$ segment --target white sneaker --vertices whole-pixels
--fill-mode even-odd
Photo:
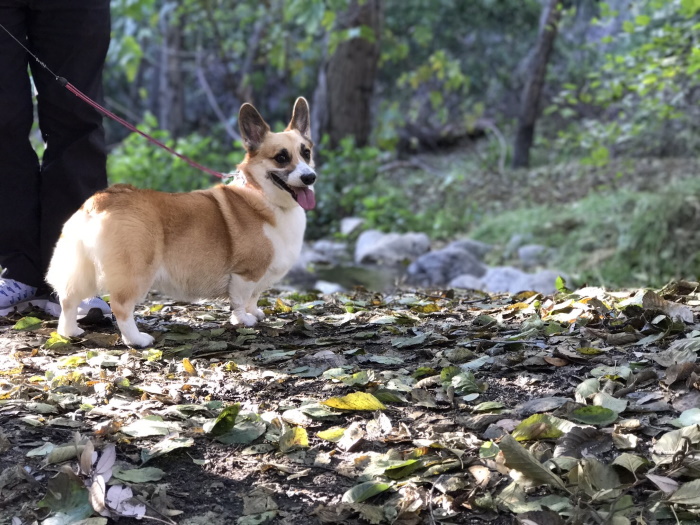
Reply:
[[[26,308],[27,301],[34,297],[37,289],[36,288],[14,280],[0,277],[0,316],[5,316],[14,311]]]
[[[78,308],[78,317],[87,315],[91,309],[99,309],[103,315],[111,315],[112,311],[109,305],[101,297],[97,296],[92,298],[84,300],[81,302]]]
[[[106,316],[112,314],[111,308],[100,296],[87,299],[82,301],[78,307],[78,311],[77,315],[78,319],[85,317],[93,309],[97,309],[101,311],[102,315]],[[59,317],[61,313],[61,307],[56,295],[52,294],[42,307],[48,314],[54,317]]]

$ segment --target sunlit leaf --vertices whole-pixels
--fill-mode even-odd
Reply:
[[[346,429],[342,427],[332,427],[328,429],[317,433],[317,437],[318,437],[327,441],[336,442],[340,440],[345,432]]]
[[[25,331],[35,330],[41,327],[42,320],[34,317],[22,317],[13,327],[14,330]]]
[[[280,437],[279,444],[280,452],[285,453],[301,448],[305,448],[309,446],[308,436],[306,430],[301,427],[293,427]]]
[[[371,394],[362,392],[355,392],[339,398],[338,397],[334,397],[320,403],[333,408],[342,410],[363,411],[383,410],[387,407]]]
[[[60,335],[56,332],[52,332],[49,338],[44,345],[44,349],[53,349],[72,345],[71,344],[71,340]]]

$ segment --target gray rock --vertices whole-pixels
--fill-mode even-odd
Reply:
[[[462,239],[451,243],[445,248],[456,248],[461,249],[473,255],[479,260],[483,260],[486,254],[491,251],[493,247],[491,245],[478,241],[470,239]]]
[[[517,268],[505,266],[507,267],[499,267],[489,268],[483,278],[484,285],[486,291],[494,293],[517,293],[523,291],[535,291],[547,295],[556,292],[555,281],[559,273],[549,270],[545,270],[535,273],[527,273]]]
[[[344,235],[349,235],[359,228],[365,221],[364,219],[357,217],[346,217],[341,220],[340,225],[340,233]]]
[[[472,275],[465,274],[457,277],[453,279],[449,282],[449,287],[454,288],[476,290],[484,290],[485,286],[483,280],[479,278]]]
[[[322,293],[328,295],[335,293],[343,292],[347,290],[340,284],[323,280],[319,280],[315,282],[314,288],[318,290]]]
[[[528,234],[523,234],[515,233],[510,239],[506,245],[503,254],[506,259],[513,257],[517,255],[517,250],[522,246],[526,244],[530,243],[532,235]]]
[[[420,233],[410,233],[402,234],[392,233],[386,234],[376,230],[368,230],[359,235],[355,248],[355,264],[379,263],[391,265],[395,265],[407,260],[412,260],[430,250],[430,240],[426,234]]]
[[[412,284],[423,286],[445,286],[458,276],[469,275],[480,277],[486,273],[486,266],[473,255],[467,251],[454,247],[448,248],[427,253],[415,260],[407,269],[407,281]]]
[[[348,246],[346,243],[327,240],[320,240],[313,243],[311,250],[313,254],[311,262],[316,262],[328,264],[338,264],[349,259]]]
[[[563,274],[550,270],[543,270],[533,274],[527,274],[527,279],[521,284],[525,286],[525,289],[535,291],[547,295],[553,294],[557,291],[556,289],[555,282],[558,276]]]
[[[535,244],[528,244],[519,247],[517,251],[518,257],[523,267],[528,268],[534,268],[534,267],[547,264],[548,260],[552,258],[554,254],[554,250],[543,245]]]
[[[483,434],[484,439],[498,439],[502,437],[506,434],[506,431],[497,425],[495,424],[490,424]]]
[[[493,293],[515,293],[523,290],[517,289],[526,274],[521,270],[513,267],[505,266],[489,268],[483,277],[484,290]]]

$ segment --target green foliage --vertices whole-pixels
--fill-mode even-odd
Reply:
[[[449,168],[447,173],[433,173],[409,167],[392,170],[389,162],[383,168],[381,163],[388,158],[388,153],[374,147],[357,148],[352,138],[343,139],[336,150],[327,149],[327,139],[320,145],[321,156],[317,161],[320,176],[315,188],[318,196],[316,209],[310,213],[306,234],[313,239],[338,230],[340,219],[351,216],[358,216],[365,219],[365,227],[394,232],[422,231],[436,238],[445,238],[465,232],[480,215],[477,203],[469,199],[462,186],[465,179],[465,171],[471,171],[473,176],[480,176],[473,164],[461,165]]]
[[[176,192],[188,191],[212,186],[218,179],[198,170],[137,134],[133,132],[113,150],[108,158],[108,172],[111,183],[128,183],[141,188],[157,189],[161,191]],[[156,129],[155,117],[147,115],[140,129],[187,157],[205,166],[225,173],[234,171],[237,164],[242,160],[244,150],[239,146],[230,146],[230,152],[223,151],[223,144],[218,144],[210,137],[202,137],[196,134],[173,140],[167,131]]]
[[[533,242],[557,248],[558,255],[552,264],[582,282],[592,282],[615,286],[648,286],[661,285],[673,278],[686,278],[697,279],[700,274],[700,236],[694,226],[700,219],[700,180],[688,179],[663,186],[653,193],[625,190],[596,192],[572,205],[525,207],[487,218],[472,232],[474,237],[487,242],[506,244],[514,234],[526,235]]]
[[[361,215],[363,200],[367,195],[375,195],[379,188],[377,176],[381,153],[377,147],[356,148],[353,137],[344,138],[335,150],[330,149],[328,136],[324,138],[319,148],[320,154],[316,159],[320,176],[315,188],[318,195],[317,206],[309,215],[307,230],[309,236],[313,238],[338,230],[339,222],[344,217]]]
[[[612,153],[633,152],[637,155],[680,155],[695,151],[700,143],[697,138],[697,98],[693,95],[700,83],[700,52],[697,45],[700,40],[700,26],[695,17],[698,10],[696,0],[655,0],[635,4],[622,26],[622,32],[604,38],[599,45],[600,63],[577,84],[565,84],[546,113],[569,121],[570,125],[559,133],[553,143],[541,140],[540,144],[565,155],[582,155],[585,163],[600,165],[607,163]],[[602,3],[602,24],[608,23],[620,15]]]
[[[421,0],[409,2],[402,0],[387,0],[385,7],[385,21],[381,44],[381,65],[379,73],[379,87],[383,95],[374,135],[384,148],[394,146],[400,129],[408,122],[424,128],[442,129],[448,123],[460,129],[468,129],[470,122],[482,115],[474,107],[500,105],[503,95],[513,89],[519,89],[519,78],[513,73],[522,57],[527,55],[537,32],[541,3],[531,0],[506,0],[499,2],[488,0]]]

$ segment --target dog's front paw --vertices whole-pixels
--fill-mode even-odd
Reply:
[[[144,348],[152,345],[155,340],[151,335],[142,332],[138,332],[134,337],[128,337],[122,334],[122,338],[125,344],[130,347],[139,347]]]
[[[249,327],[251,327],[258,323],[258,319],[256,316],[246,312],[237,314],[233,313],[230,318],[231,325],[243,325]]]
[[[255,308],[247,311],[248,314],[252,315],[259,321],[263,320],[265,318],[265,314],[262,310],[258,308]]]
[[[77,337],[81,336],[84,332],[84,330],[78,327],[77,324],[73,327],[61,326],[60,322],[57,330],[58,334],[64,337],[70,338],[71,337]]]

